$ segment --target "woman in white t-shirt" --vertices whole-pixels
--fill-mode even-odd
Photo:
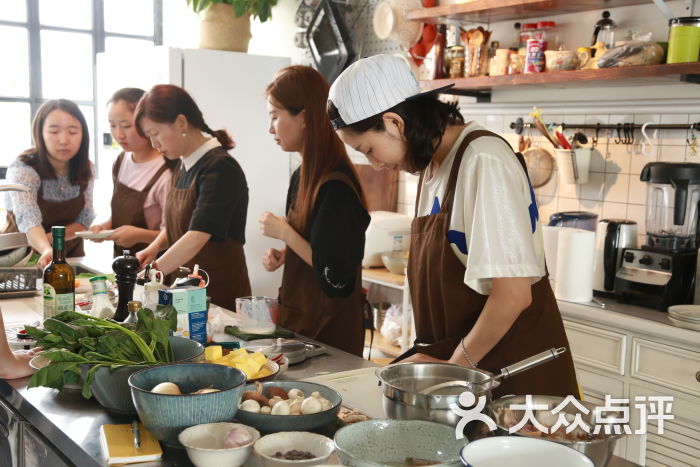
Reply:
[[[447,104],[436,99],[438,90],[422,93],[415,78],[402,59],[389,55],[379,55],[356,61],[336,79],[329,93],[328,114],[341,139],[348,145],[363,153],[375,167],[420,174],[416,212],[412,225],[408,273],[416,332],[416,344],[402,358],[406,361],[442,361],[499,373],[501,368],[551,348],[569,347],[560,314],[546,274],[536,201],[522,161],[504,140],[473,123],[466,123],[456,104]],[[567,352],[557,359],[506,380],[494,391],[494,397],[506,394],[579,395],[571,354]]]
[[[129,249],[132,255],[144,248],[155,239],[164,225],[165,205],[171,183],[173,163],[169,161],[156,149],[152,147],[149,140],[139,135],[134,126],[134,112],[136,105],[146,91],[136,88],[124,88],[114,93],[108,104],[108,116],[112,135],[124,151],[119,154],[113,166],[113,177],[114,187],[111,205],[112,216],[104,222],[91,227],[92,232],[113,229],[113,233],[105,239],[114,241],[115,256],[121,255],[124,249]]]

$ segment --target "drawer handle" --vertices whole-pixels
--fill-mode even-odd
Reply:
[[[696,380],[696,381],[700,382],[700,371],[699,371],[695,374]]]

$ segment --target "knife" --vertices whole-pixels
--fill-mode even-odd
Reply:
[[[139,426],[139,422],[137,420],[133,420],[135,421],[132,421],[132,429],[134,440],[134,447],[138,449],[141,445]]]

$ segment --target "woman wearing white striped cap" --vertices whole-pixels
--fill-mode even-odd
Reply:
[[[536,203],[523,162],[503,139],[472,122],[466,123],[456,104],[449,104],[439,101],[436,93],[446,88],[423,93],[404,60],[390,55],[378,55],[355,62],[337,78],[329,92],[328,115],[342,141],[364,154],[375,167],[420,174],[415,218],[412,225],[408,273],[416,330],[416,345],[402,357],[407,361],[442,361],[499,372],[501,368],[553,347],[569,347],[559,311],[547,277]],[[494,391],[494,397],[505,394],[579,395],[571,354],[567,352],[556,360],[510,378]]]

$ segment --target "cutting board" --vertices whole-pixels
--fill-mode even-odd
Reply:
[[[376,170],[369,165],[363,164],[355,164],[361,186],[365,195],[368,207],[368,211],[375,211],[379,210],[396,212],[398,197],[399,172],[390,170]]]
[[[306,379],[305,381],[315,382],[332,388],[340,393],[343,400],[342,405],[348,408],[357,410],[371,418],[386,418],[382,403],[383,396],[379,382],[375,374],[378,367],[372,368],[365,368],[329,374]]]

